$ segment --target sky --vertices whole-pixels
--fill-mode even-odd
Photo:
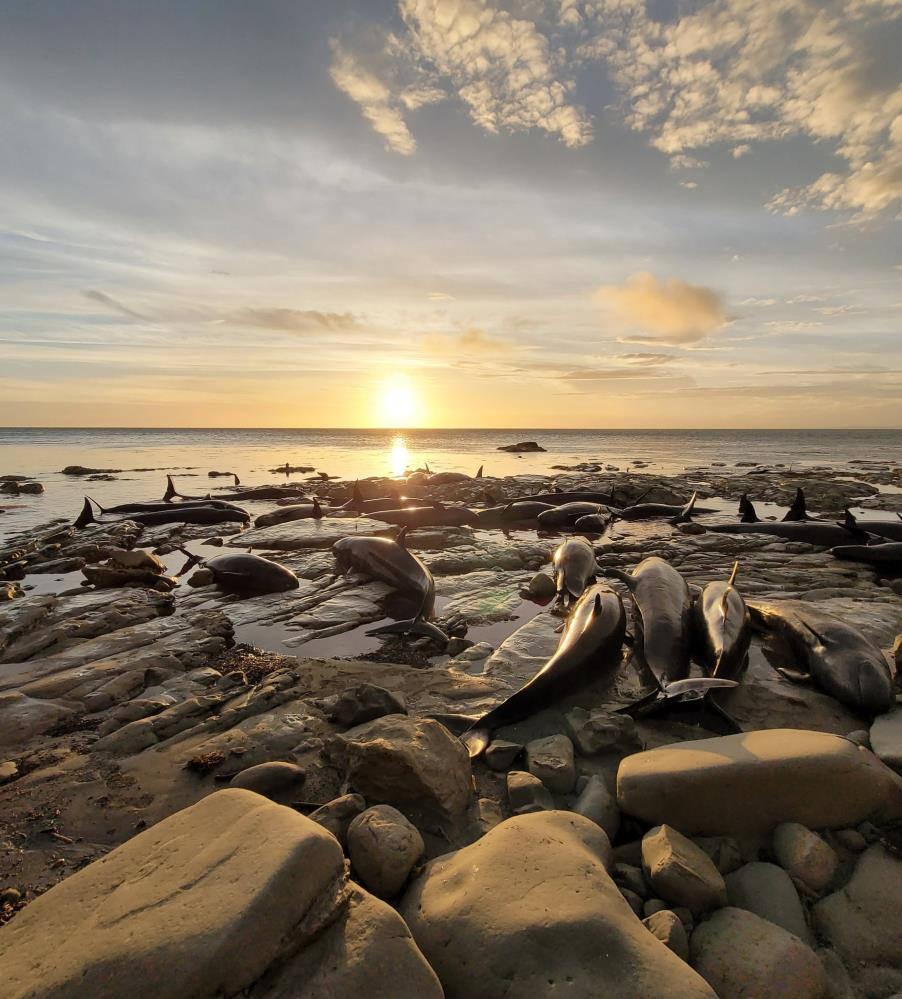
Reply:
[[[0,423],[23,426],[823,427],[902,427],[902,79],[902,0],[189,0],[7,0],[0,13]]]

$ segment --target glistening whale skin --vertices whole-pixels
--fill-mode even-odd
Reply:
[[[552,557],[553,572],[556,592],[561,603],[570,602],[578,599],[591,581],[595,578],[597,571],[597,564],[593,547],[582,538],[570,538],[557,547]]]
[[[189,503],[187,504],[167,504],[165,509],[148,512],[128,514],[113,520],[103,519],[105,511],[101,510],[100,522],[109,523],[118,520],[129,520],[147,526],[153,526],[171,523],[186,523],[210,525],[224,523],[249,523],[250,515],[242,509],[225,504],[218,505]],[[88,524],[98,522],[90,502],[86,496],[82,511],[74,523],[74,527],[81,528]]]
[[[316,498],[315,497],[311,503],[298,504],[280,507],[275,510],[257,517],[254,522],[254,527],[266,527],[302,519],[320,519],[325,515]]]
[[[426,505],[379,511],[371,511],[368,515],[373,519],[409,528],[436,526],[455,526],[476,525],[480,523],[477,513],[465,507],[447,506],[440,504]]]
[[[540,513],[536,519],[539,528],[545,530],[551,530],[573,526],[580,518],[591,515],[596,515],[608,509],[597,503],[584,501],[576,501],[562,504]]]
[[[854,532],[836,524],[814,521],[784,522],[750,522],[707,526],[707,530],[718,533],[740,534],[744,533],[763,534],[791,541],[797,541],[816,546],[828,548],[854,541],[866,541],[871,537],[863,531]]]
[[[546,707],[557,698],[615,670],[619,664],[625,629],[625,614],[621,598],[607,584],[597,583],[584,592],[577,602],[567,620],[558,648],[542,669],[524,686],[473,724],[461,737],[472,759],[478,757],[486,748],[495,729],[515,723]]]
[[[419,558],[407,550],[404,544],[405,527],[396,539],[380,537],[347,537],[337,540],[332,548],[339,574],[355,570],[380,580],[398,590],[412,595],[421,601],[416,617],[371,630],[367,634],[415,633],[430,637],[444,644],[448,643],[448,637],[428,620],[433,614],[435,598],[435,583],[431,572]]]
[[[869,545],[841,545],[830,549],[828,553],[839,559],[860,562],[893,572],[902,570],[902,542],[886,542]]]
[[[717,512],[714,508],[696,507],[697,493],[694,493],[686,504],[679,506],[671,504],[655,503],[639,503],[616,511],[615,519],[630,521],[663,518],[672,518],[676,524],[690,519],[693,513],[713,513]]]
[[[859,631],[844,621],[820,610],[816,605],[794,600],[754,601],[749,606],[755,626],[776,633],[787,643],[800,671],[811,678],[820,688],[851,708],[868,717],[889,711],[895,702],[892,676],[884,654]],[[781,670],[790,680],[793,673]]]
[[[223,554],[207,560],[200,558],[184,549],[179,549],[188,556],[188,560],[178,576],[199,564],[210,570],[217,585],[227,592],[245,595],[259,595],[290,590],[299,588],[299,578],[287,567],[258,555],[249,553]]]

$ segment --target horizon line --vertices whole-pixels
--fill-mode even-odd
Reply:
[[[306,431],[395,433],[414,432],[469,432],[520,433],[525,431],[555,433],[570,432],[589,433],[678,432],[793,432],[810,431],[839,433],[869,431],[902,432],[902,426],[855,426],[833,427],[813,426],[761,427],[700,427],[696,426],[656,427],[544,427],[531,426],[511,427],[443,427],[413,426],[408,427],[292,426],[274,427],[238,426],[169,426],[123,425],[9,425],[0,427],[0,432],[17,430],[126,431],[148,430],[153,431],[241,431],[274,432]]]

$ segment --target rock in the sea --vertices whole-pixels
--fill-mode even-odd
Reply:
[[[350,785],[372,804],[391,804],[412,818],[420,828],[441,831],[443,826],[458,820],[466,813],[471,793],[472,777],[469,757],[464,745],[437,721],[397,714],[384,716],[351,729],[338,738],[342,746]]]
[[[792,933],[809,945],[813,945],[813,938],[806,922],[803,908],[797,891],[790,877],[783,868],[771,863],[752,862],[727,875],[725,879],[729,905],[752,912]]]
[[[351,883],[348,903],[339,918],[312,943],[287,962],[262,978],[249,992],[249,999],[338,999],[364,996],[368,999],[443,999],[443,992],[437,977],[417,947],[404,921],[391,907]]]
[[[188,996],[236,995],[253,984],[274,964],[311,942],[340,913],[344,892],[344,858],[338,843],[325,830],[291,810],[244,790],[228,789],[210,795],[191,807],[169,817],[72,875],[26,906],[0,934],[0,958],[6,999],[42,996],[79,996],[108,999],[131,995],[170,999]]]
[[[557,734],[533,740],[526,745],[527,766],[530,773],[539,778],[552,793],[566,794],[573,790],[576,779],[573,745],[568,736]]]
[[[778,996],[796,999],[826,999],[827,979],[821,963],[814,951],[793,934],[749,911],[732,907],[719,910],[695,930],[690,941],[691,965],[708,981],[720,999],[767,999]]]
[[[391,898],[401,890],[414,867],[425,851],[424,839],[414,825],[399,810],[387,805],[378,805],[364,811],[351,822],[347,835],[348,851],[354,871],[363,885],[379,897]]]
[[[403,696],[395,694],[382,687],[368,683],[361,683],[342,692],[329,706],[329,716],[331,721],[347,729],[390,714],[407,714],[407,709]]]
[[[695,916],[726,904],[727,896],[724,879],[707,854],[675,829],[664,825],[651,829],[642,839],[643,869],[656,895],[674,904],[687,907]]]
[[[510,771],[507,776],[507,789],[510,809],[516,815],[545,810],[553,810],[555,806],[554,800],[550,792],[540,779],[529,773],[521,771]]]
[[[902,708],[898,707],[894,710],[876,718],[871,727],[869,737],[872,750],[884,763],[898,772],[902,772]]]
[[[539,572],[533,576],[528,585],[528,591],[531,596],[539,600],[549,599],[555,596],[556,590],[555,583],[551,576],[545,572]]]
[[[673,911],[666,909],[660,909],[642,920],[649,931],[683,961],[688,962],[689,958],[689,942],[686,930],[681,920]]]
[[[496,450],[512,453],[543,452],[547,450],[534,441],[527,441],[508,445],[500,446]]]
[[[617,780],[617,796],[621,810],[651,824],[669,823],[687,834],[712,835],[766,833],[782,822],[795,821],[814,828],[840,828],[853,826],[868,818],[902,818],[902,779],[871,754],[839,736],[806,730],[774,729],[675,744],[628,756],[620,764]]]
[[[518,743],[500,739],[495,739],[487,747],[484,754],[485,761],[490,768],[499,772],[504,772],[510,769],[514,762],[523,750],[523,746]]]
[[[295,797],[306,781],[306,773],[300,766],[286,762],[268,762],[253,766],[241,771],[231,779],[230,786],[252,791],[283,804],[288,804]]]
[[[352,821],[366,809],[366,802],[363,796],[359,794],[346,794],[332,800],[310,813],[308,817],[328,830],[338,839],[342,846],[346,846],[348,829]]]
[[[614,797],[608,789],[604,779],[596,774],[589,776],[573,807],[574,812],[590,819],[598,824],[608,835],[609,839],[613,840],[619,830],[621,821],[620,812]]]
[[[773,837],[773,849],[778,862],[786,870],[796,883],[800,883],[811,893],[818,894],[828,887],[836,872],[839,860],[834,850],[818,835],[799,823],[790,822],[779,825],[775,830]]]
[[[637,732],[634,719],[627,715],[621,715],[601,709],[590,711],[577,707],[568,712],[565,718],[569,733],[578,752],[584,756],[591,756],[609,752],[632,753],[643,747]]]
[[[902,859],[893,856],[879,843],[867,849],[858,859],[851,879],[844,887],[822,899],[813,908],[814,923],[820,934],[828,939],[837,952],[850,961],[883,964],[902,968]]]
[[[410,886],[399,908],[424,955],[438,974],[448,999],[552,999],[561,995],[634,997],[667,995],[671,999],[715,999],[709,987],[639,922],[605,870],[611,856],[607,838],[597,825],[571,813],[558,811],[508,818],[470,846],[432,861]]]

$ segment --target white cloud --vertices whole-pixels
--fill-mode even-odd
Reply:
[[[700,286],[695,286],[674,278],[662,281],[649,273],[642,272],[632,276],[622,285],[603,286],[596,293],[596,299],[604,306],[611,316],[625,328],[638,331],[640,335],[630,338],[637,340],[651,340],[676,344],[689,344],[700,340],[726,325],[727,317],[721,297],[713,290]]]

